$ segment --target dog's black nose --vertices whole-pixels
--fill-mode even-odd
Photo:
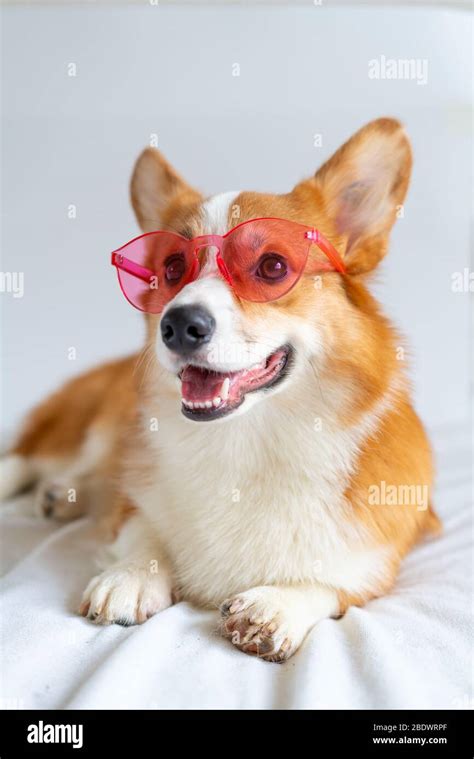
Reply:
[[[210,340],[215,329],[215,320],[207,310],[201,306],[192,305],[174,307],[165,314],[161,321],[161,333],[163,341],[170,350],[185,355],[193,352]]]

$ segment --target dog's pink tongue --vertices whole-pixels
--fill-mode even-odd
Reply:
[[[218,397],[222,400],[224,400],[229,390],[230,380],[229,375],[214,372],[201,368],[193,366],[187,366],[182,372],[181,376],[182,386],[182,397],[193,403],[198,402],[202,403],[213,400]]]

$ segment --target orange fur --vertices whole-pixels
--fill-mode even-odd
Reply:
[[[12,448],[12,452],[24,456],[57,456],[61,457],[76,453],[91,425],[100,424],[115,431],[127,414],[127,409],[135,405],[135,394],[132,375],[137,356],[132,356],[104,364],[72,379],[29,413],[24,426]]]

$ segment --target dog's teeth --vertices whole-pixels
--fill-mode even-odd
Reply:
[[[210,400],[201,402],[199,401],[193,402],[186,399],[182,398],[182,402],[185,407],[191,409],[211,409],[214,407],[218,407],[222,402],[221,396],[217,396]],[[229,379],[227,378],[224,383],[224,386],[227,382],[227,390],[228,392]]]
[[[229,393],[230,381],[229,377],[226,377],[222,384],[221,389],[221,396],[222,400],[226,401],[228,398]]]

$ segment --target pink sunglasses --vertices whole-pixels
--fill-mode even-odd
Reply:
[[[215,259],[220,273],[232,287],[237,297],[254,302],[266,302],[276,300],[288,293],[296,284],[306,268],[310,249],[313,244],[319,249],[311,260],[311,273],[334,271],[345,274],[345,266],[335,247],[316,229],[291,221],[275,218],[258,218],[241,223],[224,235],[204,235],[189,239],[173,232],[157,231],[140,235],[112,253],[111,263],[116,267],[121,289],[127,300],[137,309],[150,313],[160,313],[183,287],[197,278],[201,269],[199,254],[203,248],[216,248]]]

